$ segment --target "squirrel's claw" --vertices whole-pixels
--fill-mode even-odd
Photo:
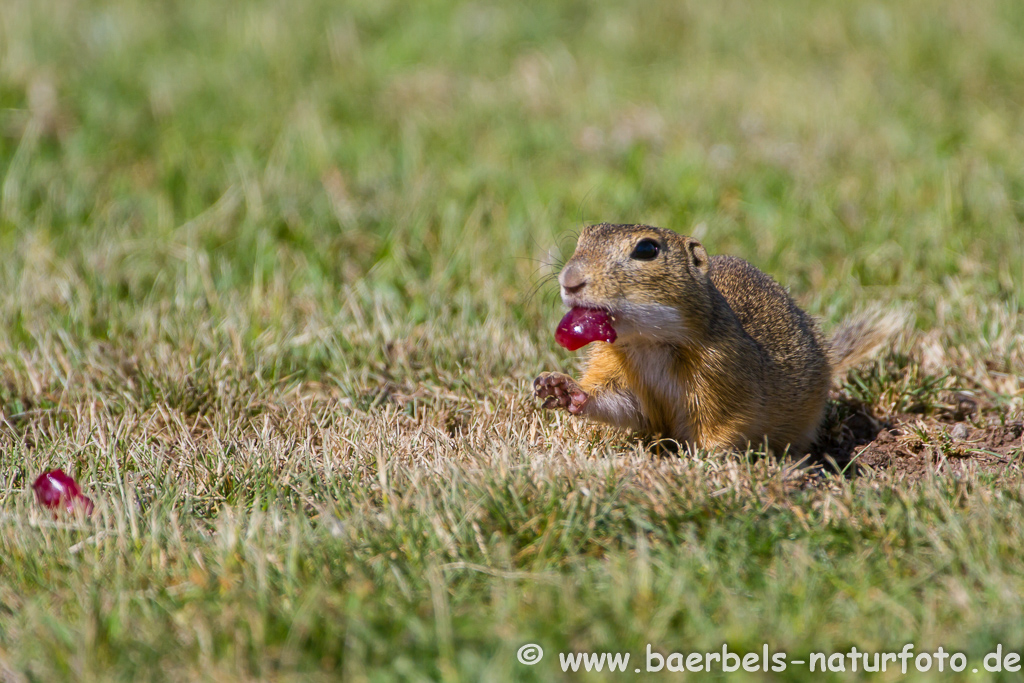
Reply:
[[[572,414],[577,415],[582,413],[589,397],[572,378],[560,373],[543,373],[534,380],[533,386],[535,395],[539,398],[545,399],[541,407],[545,409],[555,409],[562,408],[566,409]]]

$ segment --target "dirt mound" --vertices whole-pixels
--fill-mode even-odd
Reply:
[[[847,399],[832,400],[825,423],[825,435],[812,452],[812,456],[853,476],[872,470],[886,470],[900,477],[919,478],[928,474],[964,472],[968,467],[974,471],[1000,471],[1015,461],[1024,461],[1024,423],[1020,420],[1007,420],[1005,415],[989,415],[979,419],[976,404],[954,397],[949,410],[936,415],[903,414],[881,417],[874,415],[867,406]]]

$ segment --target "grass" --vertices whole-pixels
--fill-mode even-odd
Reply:
[[[991,430],[1024,418],[1024,113],[1024,5],[1006,0],[882,4],[606,2],[181,2],[8,0],[0,17],[0,453],[0,676],[6,680],[615,680],[614,674],[561,673],[556,653],[712,650],[810,652],[933,650],[963,651],[974,667],[995,647],[1023,652],[1024,478],[1019,440],[984,461],[949,443],[954,422]],[[926,477],[878,466],[846,478],[748,454],[690,453],[660,458],[632,436],[537,411],[528,384],[539,371],[575,367],[551,337],[560,312],[554,285],[542,279],[572,251],[574,229],[599,220],[648,222],[699,236],[711,252],[741,255],[776,277],[828,328],[866,304],[909,306],[917,327],[899,347],[843,378],[829,427],[840,432],[852,404],[904,429],[907,449],[936,453]],[[98,505],[91,519],[52,518],[34,504],[30,483],[50,466],[72,472]],[[515,661],[518,647],[539,642],[546,658],[532,668]],[[978,410],[954,417],[957,395],[970,395]],[[795,665],[784,674],[799,681],[823,678]]]

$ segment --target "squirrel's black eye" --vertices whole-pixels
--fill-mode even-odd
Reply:
[[[634,248],[629,258],[640,260],[652,260],[657,257],[660,252],[660,245],[653,239],[646,238],[639,241]]]

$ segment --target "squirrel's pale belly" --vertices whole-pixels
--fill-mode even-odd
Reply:
[[[668,347],[653,345],[638,348],[634,347],[627,350],[626,356],[639,382],[639,387],[643,387],[641,402],[645,404],[644,414],[654,422],[649,426],[654,430],[681,441],[691,440],[692,436],[691,411],[686,404],[697,397],[687,391],[686,380],[673,373],[674,355]]]
[[[693,433],[692,411],[698,398],[687,390],[687,379],[672,371],[677,361],[675,352],[670,346],[654,343],[636,344],[619,348],[599,342],[591,351],[586,371],[580,385],[589,392],[600,391],[600,403],[594,407],[595,417],[620,427],[635,429],[658,434],[681,441],[691,440]]]

